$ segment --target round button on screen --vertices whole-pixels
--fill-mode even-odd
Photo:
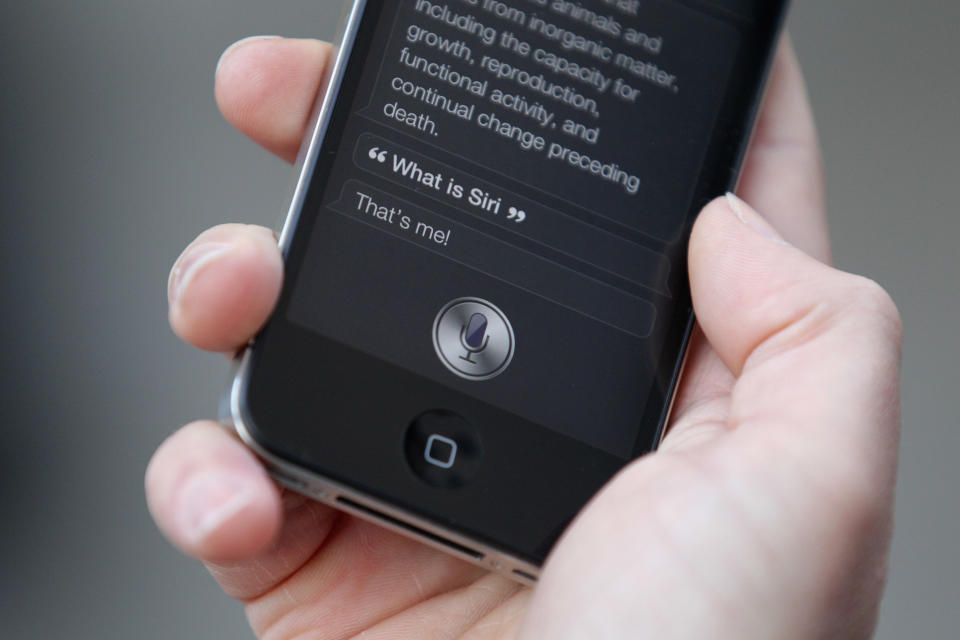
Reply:
[[[505,314],[490,302],[477,298],[460,298],[450,302],[441,309],[435,320],[433,328],[433,344],[439,358],[446,368],[461,378],[478,381],[490,379],[498,375],[506,369],[513,357],[515,340],[513,330]]]
[[[464,485],[477,473],[482,455],[482,447],[479,436],[474,427],[460,415],[447,410],[435,410],[423,413],[412,421],[407,430],[404,444],[405,456],[410,467],[423,480],[434,487],[453,488]]]

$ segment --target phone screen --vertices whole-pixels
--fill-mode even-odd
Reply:
[[[375,494],[509,547],[524,557],[541,559],[572,514],[625,462],[655,447],[691,324],[685,255],[691,221],[706,201],[733,187],[784,3],[747,0],[368,0],[362,13],[313,164],[288,248],[286,280],[277,313],[258,340],[251,380],[251,412],[272,447],[314,469]],[[453,497],[419,489],[398,451],[416,414],[432,409],[455,411],[471,423],[484,448],[481,478]],[[427,443],[427,462],[442,469],[447,458],[430,459],[430,445],[455,446],[452,440],[433,433]],[[493,495],[517,495],[514,510],[490,503]]]
[[[403,0],[383,3],[330,170],[325,196],[288,312],[293,322],[474,396],[620,458],[630,457],[677,299],[677,262],[685,244],[682,238],[738,44],[737,30],[718,18],[676,2],[618,1],[585,3],[545,0]],[[478,299],[460,312],[487,326],[487,361],[469,356],[470,343],[454,333],[434,339],[434,321],[447,304],[460,299]]]

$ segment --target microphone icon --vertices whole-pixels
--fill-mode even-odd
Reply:
[[[489,342],[489,335],[487,335],[488,319],[484,314],[478,312],[471,315],[467,323],[462,326],[460,333],[460,342],[466,353],[460,356],[461,359],[476,365],[476,361],[472,360],[471,356],[484,350],[487,346]]]
[[[442,307],[435,317],[432,329],[432,340],[434,349],[440,361],[451,373],[466,380],[481,381],[496,377],[509,365],[513,357],[515,339],[512,326],[504,313],[489,301],[473,297],[465,297],[452,300]]]

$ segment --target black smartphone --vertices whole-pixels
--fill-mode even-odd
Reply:
[[[337,58],[301,158],[299,179],[280,241],[287,265],[284,287],[273,317],[243,356],[227,398],[226,417],[283,485],[525,582],[533,581],[553,545],[580,508],[624,465],[657,447],[665,426],[693,321],[684,257],[694,215],[712,198],[734,188],[787,2],[778,0],[357,0],[348,14]]]

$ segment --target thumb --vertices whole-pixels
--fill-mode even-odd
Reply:
[[[821,450],[826,447],[842,455],[850,455],[889,462],[895,453],[899,416],[899,374],[901,326],[897,309],[886,292],[873,281],[831,268],[786,243],[758,213],[733,194],[710,203],[698,218],[690,241],[689,258],[691,286],[695,311],[704,333],[727,366],[737,377],[728,424],[732,428],[784,431],[784,436],[801,438]],[[893,464],[879,464],[877,468],[891,468]]]

